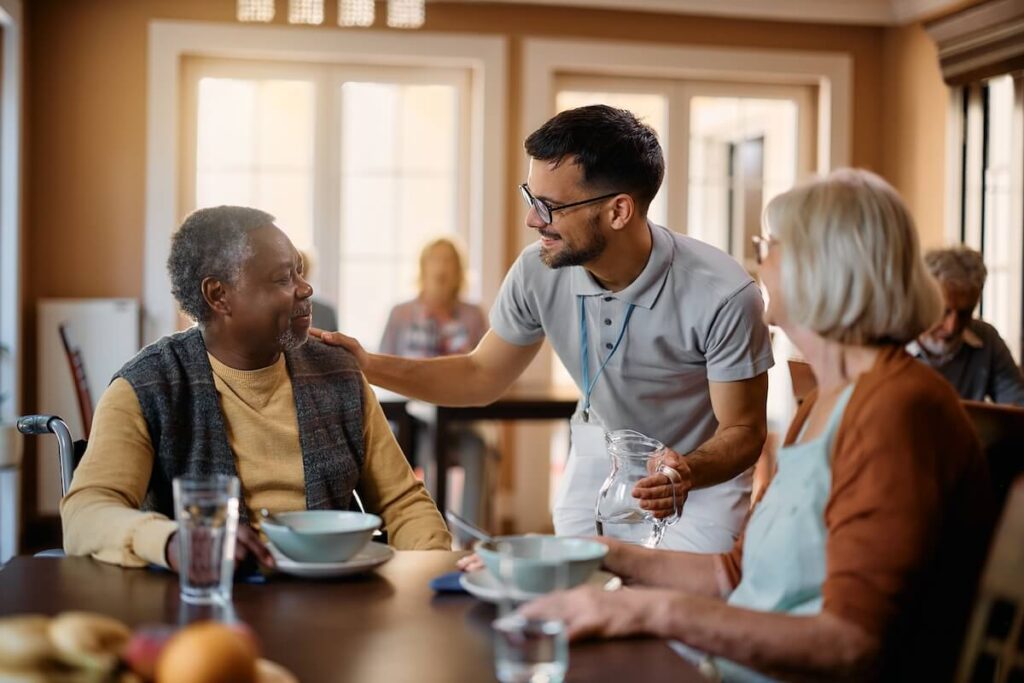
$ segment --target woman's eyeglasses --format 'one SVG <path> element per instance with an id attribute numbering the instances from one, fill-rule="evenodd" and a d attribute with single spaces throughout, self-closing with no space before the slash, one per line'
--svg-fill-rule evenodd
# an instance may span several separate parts
<path id="1" fill-rule="evenodd" d="M 756 263 L 760 266 L 766 260 L 773 245 L 777 244 L 777 240 L 769 236 L 754 235 L 751 239 L 754 246 Z"/>

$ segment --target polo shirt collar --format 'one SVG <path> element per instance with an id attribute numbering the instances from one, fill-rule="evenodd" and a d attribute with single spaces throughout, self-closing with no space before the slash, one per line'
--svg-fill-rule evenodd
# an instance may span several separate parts
<path id="1" fill-rule="evenodd" d="M 652 249 L 647 263 L 638 277 L 623 290 L 613 293 L 604 288 L 581 266 L 574 266 L 572 273 L 572 294 L 578 296 L 593 296 L 604 295 L 613 297 L 625 303 L 651 309 L 664 286 L 674 258 L 675 246 L 671 234 L 664 228 L 648 222 L 648 226 L 652 239 Z"/>

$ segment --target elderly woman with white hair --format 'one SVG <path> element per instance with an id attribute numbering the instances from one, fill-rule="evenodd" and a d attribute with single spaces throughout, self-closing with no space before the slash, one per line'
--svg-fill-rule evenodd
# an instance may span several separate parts
<path id="1" fill-rule="evenodd" d="M 730 554 L 706 555 L 654 550 L 612 542 L 605 564 L 632 587 L 614 593 L 584 588 L 543 598 L 522 608 L 527 615 L 564 619 L 571 637 L 613 637 L 646 634 L 675 639 L 677 648 L 727 680 L 811 679 L 846 680 L 942 680 L 951 676 L 990 529 L 986 468 L 976 438 L 955 392 L 941 377 L 909 356 L 902 347 L 935 322 L 942 311 L 939 291 L 923 265 L 913 222 L 897 193 L 881 178 L 865 171 L 843 170 L 774 198 L 766 212 L 767 235 L 757 240 L 762 279 L 769 296 L 766 321 L 781 327 L 810 362 L 819 387 L 801 406 L 778 455 L 778 470 Z"/>

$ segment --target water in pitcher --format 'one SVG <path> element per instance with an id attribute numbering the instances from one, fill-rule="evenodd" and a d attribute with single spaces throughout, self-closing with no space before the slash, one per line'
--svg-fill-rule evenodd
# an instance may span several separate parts
<path id="1" fill-rule="evenodd" d="M 662 461 L 666 448 L 661 442 L 632 430 L 624 429 L 606 433 L 607 450 L 612 462 L 612 469 L 600 490 L 595 511 L 597 534 L 648 547 L 657 547 L 663 538 L 666 527 L 679 519 L 681 511 L 681 501 L 673 500 L 673 515 L 660 519 L 641 507 L 639 501 L 632 495 L 636 484 L 653 473 L 667 470 Z"/>
<path id="2" fill-rule="evenodd" d="M 606 516 L 598 516 L 596 522 L 598 535 L 621 540 L 633 544 L 655 547 L 660 543 L 666 526 L 652 523 L 652 517 L 639 510 L 633 509 L 631 510 L 622 510 Z"/>

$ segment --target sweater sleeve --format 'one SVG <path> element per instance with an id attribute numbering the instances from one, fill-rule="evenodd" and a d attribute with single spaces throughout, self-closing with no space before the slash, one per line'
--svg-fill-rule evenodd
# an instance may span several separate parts
<path id="1" fill-rule="evenodd" d="M 951 407 L 917 387 L 907 387 L 894 382 L 850 405 L 834 446 L 832 492 L 824 513 L 829 535 L 826 550 L 828 571 L 822 589 L 824 601 L 823 610 L 856 624 L 869 633 L 882 638 L 904 610 L 932 557 L 942 525 L 946 494 L 958 460 L 976 452 L 974 437 L 962 416 L 953 415 Z"/>
<path id="2" fill-rule="evenodd" d="M 154 460 L 154 453 L 145 421 L 135 392 L 126 380 L 119 378 L 114 380 L 101 397 L 94 416 L 90 441 L 82 461 L 75 471 L 71 487 L 61 504 L 65 551 L 69 555 L 89 555 L 98 560 L 127 567 L 140 567 L 150 563 L 166 566 L 165 548 L 169 538 L 177 529 L 176 523 L 157 513 L 143 512 L 139 509 L 146 494 Z"/>
<path id="3" fill-rule="evenodd" d="M 451 536 L 436 506 L 421 482 L 417 480 L 395 439 L 381 407 L 368 383 L 364 380 L 364 436 L 366 455 L 359 489 L 369 509 L 379 511 L 390 537 L 389 543 L 397 549 L 424 550 L 451 550 Z"/>

